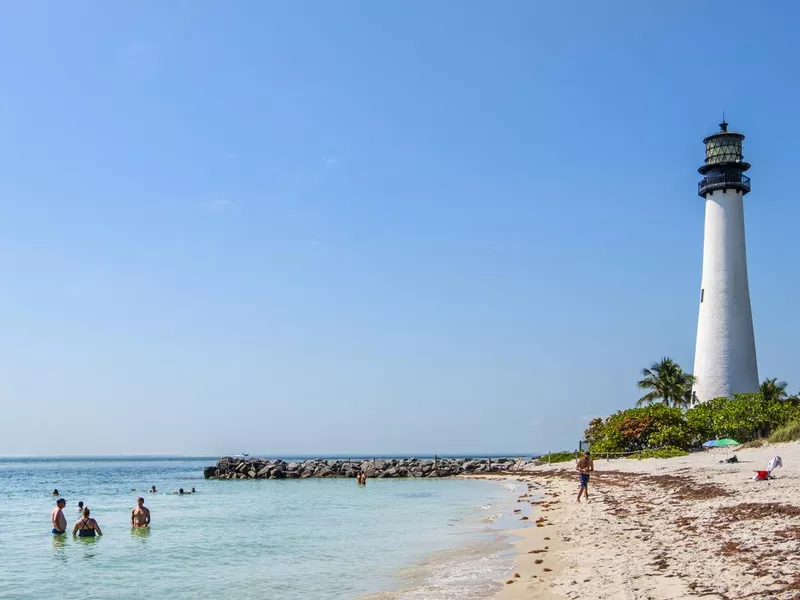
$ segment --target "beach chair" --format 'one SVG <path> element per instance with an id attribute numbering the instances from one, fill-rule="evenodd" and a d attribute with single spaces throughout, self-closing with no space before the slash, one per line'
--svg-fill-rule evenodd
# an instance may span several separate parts
<path id="1" fill-rule="evenodd" d="M 759 470 L 755 471 L 756 474 L 753 479 L 758 481 L 761 480 L 766 480 L 774 478 L 772 475 L 772 471 L 776 468 L 783 466 L 782 460 L 780 456 L 774 456 L 769 462 L 767 470 Z"/>

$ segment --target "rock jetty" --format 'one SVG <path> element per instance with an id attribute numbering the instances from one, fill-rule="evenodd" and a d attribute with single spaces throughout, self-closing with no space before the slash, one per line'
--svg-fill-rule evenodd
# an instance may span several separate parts
<path id="1" fill-rule="evenodd" d="M 362 472 L 369 478 L 431 478 L 484 473 L 505 473 L 525 471 L 535 463 L 531 460 L 518 458 L 464 459 L 445 458 L 423 459 L 412 458 L 400 459 L 327 460 L 321 459 L 288 462 L 278 459 L 229 457 L 221 457 L 215 465 L 204 468 L 205 479 L 277 479 L 340 478 L 354 477 Z"/>

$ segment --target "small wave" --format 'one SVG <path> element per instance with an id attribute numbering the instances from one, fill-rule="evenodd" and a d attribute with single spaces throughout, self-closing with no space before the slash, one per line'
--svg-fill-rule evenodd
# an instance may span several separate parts
<path id="1" fill-rule="evenodd" d="M 517 486 L 516 484 L 511 483 L 507 483 L 503 485 L 504 488 L 509 490 L 512 491 L 516 490 Z"/>
<path id="2" fill-rule="evenodd" d="M 510 567 L 513 555 L 502 542 L 476 545 L 461 549 L 436 553 L 423 563 L 405 571 L 402 580 L 404 584 L 398 589 L 367 596 L 368 600 L 480 600 L 493 597 L 502 586 L 497 582 Z"/>
<path id="3" fill-rule="evenodd" d="M 501 513 L 494 513 L 496 514 L 489 515 L 480 520 L 483 522 L 488 522 L 493 523 L 503 516 L 503 514 Z"/>
<path id="4" fill-rule="evenodd" d="M 481 505 L 483 506 L 478 506 L 478 510 L 488 510 L 492 508 L 492 505 Z"/>

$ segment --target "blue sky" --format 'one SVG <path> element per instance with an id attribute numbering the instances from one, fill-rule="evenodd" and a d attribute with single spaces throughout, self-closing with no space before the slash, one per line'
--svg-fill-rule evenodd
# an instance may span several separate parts
<path id="1" fill-rule="evenodd" d="M 723 108 L 733 129 L 744 132 L 754 191 L 746 199 L 748 255 L 760 375 L 789 380 L 791 392 L 800 388 L 800 325 L 795 317 L 798 209 L 796 191 L 798 10 L 792 3 L 644 2 L 81 2 L 8 4 L 0 22 L 0 359 L 0 454 L 299 453 L 530 452 L 574 447 L 588 418 L 633 404 L 640 368 L 666 354 L 692 368 L 701 270 L 703 203 L 695 194 L 704 136 L 716 130 Z"/>

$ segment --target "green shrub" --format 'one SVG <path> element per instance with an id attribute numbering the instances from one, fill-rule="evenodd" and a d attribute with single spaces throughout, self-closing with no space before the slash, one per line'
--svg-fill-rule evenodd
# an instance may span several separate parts
<path id="1" fill-rule="evenodd" d="M 652 458 L 672 458 L 687 455 L 687 452 L 679 448 L 673 446 L 669 446 L 665 448 L 654 450 L 644 450 L 637 454 L 629 456 L 632 458 L 640 459 Z"/>
<path id="2" fill-rule="evenodd" d="M 656 404 L 648 406 L 619 411 L 606 419 L 595 419 L 590 422 L 584 436 L 591 445 L 592 452 L 603 453 L 631 452 L 664 445 L 684 445 L 690 436 L 685 433 L 685 421 L 682 409 L 678 407 L 669 407 L 663 404 Z"/>
<path id="3" fill-rule="evenodd" d="M 548 462 L 553 463 L 572 461 L 575 460 L 577 455 L 576 452 L 564 451 L 560 452 L 550 453 L 542 456 L 537 459 L 546 463 Z"/>
<path id="4" fill-rule="evenodd" d="M 592 451 L 599 454 L 610 453 L 636 452 L 666 447 L 671 447 L 683 450 L 694 448 L 711 439 L 732 438 L 743 443 L 761 438 L 779 430 L 790 423 L 800 423 L 800 403 L 797 399 L 779 400 L 765 400 L 761 394 L 738 394 L 733 398 L 716 398 L 685 411 L 680 408 L 659 404 L 619 411 L 604 420 L 599 418 L 592 420 L 585 432 L 585 439 L 590 442 Z M 800 424 L 794 430 L 780 434 L 780 440 L 800 439 Z"/>
<path id="5" fill-rule="evenodd" d="M 800 439 L 800 421 L 794 421 L 775 430 L 769 438 L 769 442 L 773 443 L 777 443 L 793 441 Z"/>

